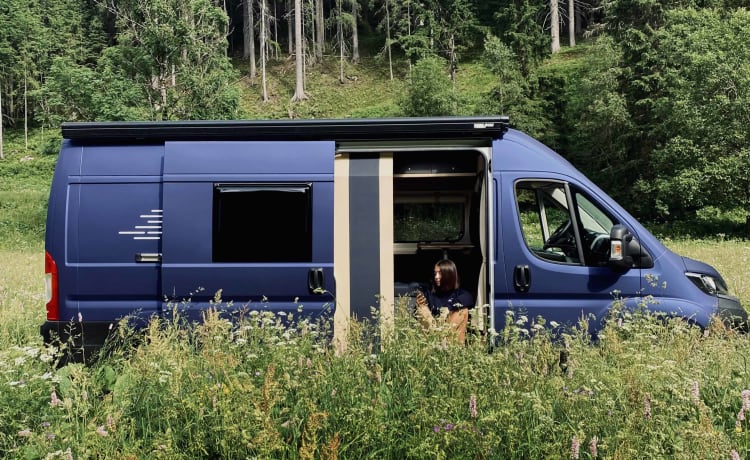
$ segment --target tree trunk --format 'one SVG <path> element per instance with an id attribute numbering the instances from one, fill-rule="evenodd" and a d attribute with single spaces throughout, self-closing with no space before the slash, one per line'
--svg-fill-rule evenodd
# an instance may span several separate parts
<path id="1" fill-rule="evenodd" d="M 262 73 L 262 92 L 263 102 L 268 102 L 268 98 L 266 80 L 266 63 L 267 59 L 266 46 L 266 0 L 260 0 L 260 11 L 261 15 L 260 30 L 260 53 Z"/>
<path id="2" fill-rule="evenodd" d="M 575 46 L 575 0 L 568 0 L 568 10 L 569 24 L 568 28 L 569 34 L 569 44 L 571 48 Z"/>
<path id="3" fill-rule="evenodd" d="M 245 39 L 246 48 L 248 52 L 246 57 L 249 58 L 249 75 L 252 81 L 254 80 L 257 72 L 255 55 L 254 16 L 254 11 L 253 0 L 245 0 L 244 4 L 246 9 L 245 20 L 246 25 L 245 28 Z"/>
<path id="4" fill-rule="evenodd" d="M 303 53 L 302 20 L 302 0 L 295 0 L 294 18 L 295 24 L 295 53 L 296 75 L 296 88 L 295 93 L 292 98 L 292 102 L 307 99 L 304 89 L 304 80 L 303 63 L 304 57 Z"/>
<path id="5" fill-rule="evenodd" d="M 274 10 L 272 18 L 273 18 L 273 40 L 275 44 L 279 44 L 278 37 L 278 13 L 277 2 L 278 1 L 274 0 Z M 278 59 L 278 46 L 274 46 L 273 49 L 274 50 L 273 55 L 274 59 Z"/>
<path id="6" fill-rule="evenodd" d="M 357 0 L 352 0 L 352 10 L 351 12 L 353 20 L 352 29 L 352 38 L 353 42 L 352 47 L 352 62 L 356 64 L 360 61 L 359 49 L 358 34 L 358 15 L 359 5 Z"/>
<path id="7" fill-rule="evenodd" d="M 294 54 L 294 35 L 293 37 L 294 29 L 294 17 L 292 8 L 293 2 L 292 0 L 287 0 L 287 16 L 288 28 L 287 26 L 288 34 L 288 55 L 291 56 Z"/>
<path id="8" fill-rule="evenodd" d="M 315 23 L 316 27 L 316 37 L 315 44 L 316 42 L 315 52 L 317 60 L 322 60 L 324 52 L 325 44 L 325 28 L 324 15 L 323 0 L 316 0 L 316 19 Z"/>
<path id="9" fill-rule="evenodd" d="M 251 0 L 245 0 L 242 2 L 243 16 L 243 56 L 242 54 L 243 59 L 247 59 L 250 55 L 250 41 L 249 39 L 251 26 L 250 26 L 248 18 L 249 18 L 249 12 L 250 4 Z"/>
<path id="10" fill-rule="evenodd" d="M 24 68 L 24 132 L 25 150 L 28 150 L 28 96 L 27 83 L 28 81 L 26 68 Z"/>
<path id="11" fill-rule="evenodd" d="M 3 122 L 2 100 L 2 85 L 0 85 L 0 160 L 4 160 L 3 143 L 3 125 L 2 120 Z"/>
<path id="12" fill-rule="evenodd" d="M 340 53 L 340 83 L 343 84 L 344 82 L 344 44 L 342 16 L 342 4 L 343 0 L 337 0 L 337 12 L 338 16 L 337 27 L 337 34 L 339 43 Z"/>
<path id="13" fill-rule="evenodd" d="M 550 0 L 551 20 L 551 52 L 554 53 L 558 52 L 560 50 L 559 27 L 559 9 L 558 0 Z"/>
<path id="14" fill-rule="evenodd" d="M 391 47 L 390 24 L 390 18 L 388 4 L 389 0 L 385 0 L 386 22 L 386 36 L 387 44 L 386 42 L 387 49 L 389 68 L 389 73 L 391 82 L 393 78 L 393 71 L 392 58 Z"/>

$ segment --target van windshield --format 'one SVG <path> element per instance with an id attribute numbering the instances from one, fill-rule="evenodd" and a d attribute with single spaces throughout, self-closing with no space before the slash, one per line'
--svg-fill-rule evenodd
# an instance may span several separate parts
<path id="1" fill-rule="evenodd" d="M 458 202 L 410 202 L 394 203 L 394 241 L 399 242 L 451 242 L 460 240 L 464 233 L 464 201 Z"/>

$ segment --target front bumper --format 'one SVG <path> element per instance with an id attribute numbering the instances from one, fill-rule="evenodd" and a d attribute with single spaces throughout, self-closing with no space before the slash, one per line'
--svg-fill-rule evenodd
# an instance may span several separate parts
<path id="1" fill-rule="evenodd" d="M 718 317 L 730 327 L 739 329 L 744 331 L 748 331 L 748 315 L 746 311 L 742 306 L 738 298 L 726 295 L 718 295 Z"/>

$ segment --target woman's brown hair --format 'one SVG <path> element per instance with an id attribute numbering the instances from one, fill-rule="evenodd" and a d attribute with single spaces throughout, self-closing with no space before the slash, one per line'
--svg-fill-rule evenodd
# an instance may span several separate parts
<path id="1" fill-rule="evenodd" d="M 447 259 L 443 259 L 436 263 L 435 267 L 439 268 L 441 276 L 441 285 L 438 289 L 443 292 L 448 292 L 459 288 L 459 279 L 455 263 L 451 260 Z"/>

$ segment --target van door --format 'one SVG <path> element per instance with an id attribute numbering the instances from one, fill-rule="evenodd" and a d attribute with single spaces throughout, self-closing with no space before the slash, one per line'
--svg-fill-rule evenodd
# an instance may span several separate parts
<path id="1" fill-rule="evenodd" d="M 333 177 L 334 143 L 325 141 L 311 142 L 167 142 L 165 150 L 163 198 L 164 213 L 163 226 L 162 291 L 165 298 L 164 309 L 169 310 L 176 308 L 192 319 L 199 319 L 201 312 L 213 303 L 218 309 L 239 315 L 249 310 L 260 310 L 317 316 L 333 309 Z"/>
<path id="2" fill-rule="evenodd" d="M 61 238 L 65 238 L 65 253 L 55 251 L 60 272 L 60 321 L 109 322 L 130 315 L 146 319 L 160 311 L 159 292 L 159 268 L 160 236 L 162 146 L 156 145 L 141 145 L 136 148 L 131 146 L 94 146 L 80 147 L 80 172 L 72 170 L 65 177 L 67 190 L 55 189 L 65 193 L 67 215 L 63 221 L 59 213 L 55 223 L 61 225 L 54 233 L 51 247 L 63 249 Z M 68 150 L 64 161 L 70 163 Z"/>
<path id="3" fill-rule="evenodd" d="M 600 327 L 612 303 L 621 299 L 636 303 L 641 291 L 641 270 L 633 269 L 622 272 L 613 270 L 607 265 L 609 254 L 609 233 L 613 225 L 621 223 L 616 215 L 591 194 L 569 182 L 563 177 L 531 178 L 521 173 L 504 173 L 501 180 L 504 192 L 501 204 L 502 245 L 505 264 L 504 270 L 497 270 L 507 278 L 496 285 L 496 291 L 505 284 L 507 292 L 507 303 L 495 301 L 498 310 L 512 309 L 516 314 L 526 315 L 530 321 L 541 316 L 547 323 L 554 321 L 561 325 L 575 325 L 582 319 L 589 320 L 592 332 Z M 505 311 L 496 311 L 496 318 L 504 317 Z"/>

